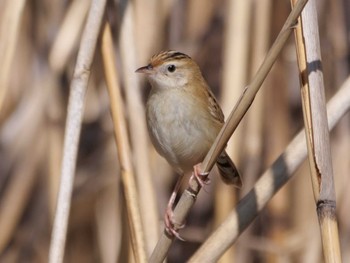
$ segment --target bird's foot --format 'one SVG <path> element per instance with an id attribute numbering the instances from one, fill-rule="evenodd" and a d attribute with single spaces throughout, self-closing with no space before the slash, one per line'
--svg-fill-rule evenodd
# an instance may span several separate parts
<path id="1" fill-rule="evenodd" d="M 178 231 L 183 228 L 184 228 L 185 225 L 183 224 L 179 224 L 174 221 L 174 214 L 173 210 L 171 206 L 168 206 L 164 217 L 165 227 L 165 228 L 167 232 L 170 236 L 173 236 L 182 241 L 186 241 L 180 236 Z"/>
<path id="2" fill-rule="evenodd" d="M 203 173 L 201 171 L 200 164 L 198 164 L 194 166 L 194 171 L 191 176 L 190 178 L 190 182 L 191 181 L 195 179 L 196 179 L 199 184 L 203 189 L 205 185 L 209 185 L 210 183 L 210 179 L 208 177 L 209 172 Z"/>

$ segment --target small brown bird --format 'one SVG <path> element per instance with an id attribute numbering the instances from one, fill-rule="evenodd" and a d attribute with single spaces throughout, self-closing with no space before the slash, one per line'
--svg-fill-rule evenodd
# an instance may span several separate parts
<path id="1" fill-rule="evenodd" d="M 193 167 L 203 161 L 224 123 L 224 115 L 218 103 L 203 77 L 199 67 L 188 55 L 174 51 L 165 51 L 153 56 L 149 64 L 136 70 L 137 73 L 145 73 L 152 87 L 146 106 L 146 112 L 147 124 L 151 140 L 156 149 L 181 176 L 178 181 L 168 204 L 168 208 L 165 217 L 166 230 L 179 238 L 172 219 L 173 212 L 172 208 L 184 174 L 191 171 Z M 242 183 L 241 178 L 234 164 L 224 150 L 217 160 L 217 166 L 222 179 L 226 183 L 241 187 Z M 200 184 L 204 184 L 199 173 L 198 166 L 196 166 L 193 174 Z"/>

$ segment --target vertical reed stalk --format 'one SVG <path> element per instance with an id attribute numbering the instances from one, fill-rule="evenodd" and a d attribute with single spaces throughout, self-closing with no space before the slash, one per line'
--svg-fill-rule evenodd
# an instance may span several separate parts
<path id="1" fill-rule="evenodd" d="M 139 66 L 137 62 L 138 60 L 134 32 L 135 34 L 135 9 L 133 1 L 129 1 L 124 12 L 123 19 L 121 26 L 119 43 L 120 45 L 121 63 L 125 87 L 126 103 L 129 119 L 130 136 L 131 140 L 133 156 L 135 167 L 137 186 L 140 198 L 139 202 L 142 216 L 142 222 L 145 233 L 146 246 L 147 254 L 150 254 L 155 245 L 159 235 L 159 223 L 156 202 L 155 191 L 153 187 L 149 161 L 149 151 L 148 136 L 144 108 L 142 101 L 140 88 L 139 79 L 135 71 Z"/>
<path id="2" fill-rule="evenodd" d="M 319 38 L 316 5 L 316 1 L 310 0 L 303 11 L 295 32 L 297 46 L 298 60 L 301 82 L 301 92 L 304 118 L 305 130 L 307 141 L 310 172 L 321 232 L 325 262 L 341 262 L 336 214 L 336 200 L 333 176 L 333 172 L 326 109 L 325 96 Z"/>
<path id="3" fill-rule="evenodd" d="M 131 240 L 136 262 L 146 262 L 147 257 L 146 257 L 144 233 L 141 217 L 138 193 L 137 190 L 135 176 L 133 170 L 131 158 L 131 152 L 128 135 L 126 122 L 124 117 L 123 106 L 120 89 L 119 80 L 114 62 L 115 55 L 113 49 L 113 44 L 110 26 L 106 24 L 103 31 L 102 50 L 107 85 L 110 98 L 110 104 L 114 127 L 114 130 L 118 153 L 119 160 L 121 167 L 121 177 L 124 188 L 124 192 L 131 235 Z"/>
<path id="4" fill-rule="evenodd" d="M 239 98 L 248 80 L 248 71 L 250 39 L 250 22 L 252 19 L 252 1 L 248 0 L 244 1 L 236 0 L 231 0 L 227 2 L 227 10 L 226 12 L 227 22 L 225 30 L 225 36 L 223 54 L 223 73 L 222 77 L 223 81 L 221 98 L 223 111 L 227 116 L 233 105 Z M 235 195 L 236 189 L 220 183 L 217 186 L 215 198 L 216 203 L 215 208 L 221 218 L 216 218 L 216 222 L 221 223 L 226 217 L 232 209 L 237 201 Z M 244 140 L 245 128 L 244 123 L 235 131 L 235 135 L 228 142 L 226 151 L 233 159 L 239 171 L 240 164 L 243 155 L 242 148 Z M 235 250 L 233 247 L 220 259 L 219 263 L 231 262 L 235 255 Z M 225 205 L 223 205 L 223 200 L 225 200 Z"/>
<path id="5" fill-rule="evenodd" d="M 50 245 L 49 258 L 49 263 L 59 263 L 63 262 L 68 222 L 69 215 L 71 204 L 71 199 L 73 188 L 74 176 L 76 168 L 77 153 L 78 149 L 84 105 L 84 100 L 88 82 L 90 75 L 90 71 L 100 30 L 106 3 L 106 0 L 92 2 L 83 35 L 81 41 L 73 78 L 71 83 L 69 101 L 66 124 L 61 172 L 61 178 L 56 210 Z"/>

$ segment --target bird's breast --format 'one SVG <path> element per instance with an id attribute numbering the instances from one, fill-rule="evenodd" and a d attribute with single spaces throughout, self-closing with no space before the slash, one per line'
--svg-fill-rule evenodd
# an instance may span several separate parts
<path id="1" fill-rule="evenodd" d="M 201 161 L 206 154 L 220 129 L 212 120 L 209 113 L 204 104 L 192 97 L 179 91 L 164 91 L 166 92 L 151 93 L 147 103 L 147 107 L 146 111 L 148 128 L 151 139 L 158 152 L 168 160 L 168 162 L 178 170 L 185 171 L 192 169 L 192 166 Z"/>

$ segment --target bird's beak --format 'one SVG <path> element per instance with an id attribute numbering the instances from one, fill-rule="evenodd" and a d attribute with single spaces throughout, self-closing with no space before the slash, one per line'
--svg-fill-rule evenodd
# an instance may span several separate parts
<path id="1" fill-rule="evenodd" d="M 134 72 L 139 73 L 149 74 L 153 73 L 153 67 L 150 63 L 149 65 L 142 67 L 139 68 Z"/>

